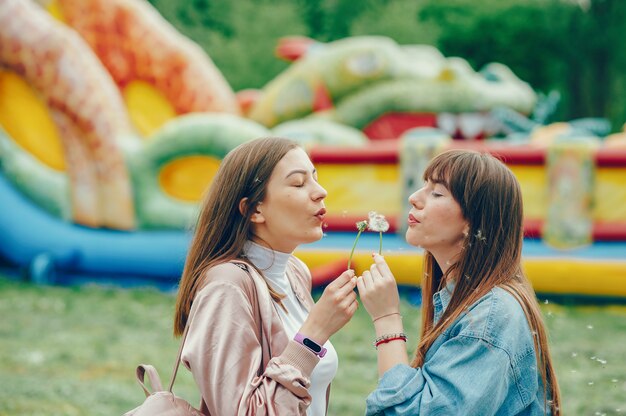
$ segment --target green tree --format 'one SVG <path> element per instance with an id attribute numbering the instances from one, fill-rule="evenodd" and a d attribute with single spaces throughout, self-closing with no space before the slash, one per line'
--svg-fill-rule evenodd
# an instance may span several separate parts
<path id="1" fill-rule="evenodd" d="M 388 36 L 400 44 L 427 44 L 436 45 L 440 32 L 439 26 L 435 22 L 418 20 L 418 15 L 424 3 L 411 0 L 396 0 L 388 1 L 371 2 L 369 7 L 363 11 L 352 21 L 351 35 L 355 36 L 364 35 L 373 35 Z"/>
<path id="2" fill-rule="evenodd" d="M 624 121 L 624 99 L 626 92 L 624 85 L 624 50 L 622 46 L 626 29 L 626 3 L 621 0 L 590 0 L 586 8 L 579 2 L 556 0 L 483 0 L 479 3 L 467 0 L 429 0 L 419 14 L 421 20 L 436 23 L 441 29 L 438 45 L 444 54 L 461 56 L 469 60 L 477 68 L 491 61 L 498 61 L 510 66 L 516 74 L 540 91 L 558 90 L 563 98 L 558 115 L 561 119 L 595 116 L 608 117 L 616 128 Z"/>
<path id="3" fill-rule="evenodd" d="M 361 0 L 357 1 L 351 0 L 295 0 L 299 7 L 303 20 L 308 27 L 308 31 L 307 35 L 319 41 L 332 41 L 351 36 L 351 29 L 353 21 L 357 19 L 362 13 L 374 6 L 387 3 L 387 0 Z"/>
<path id="4" fill-rule="evenodd" d="M 150 0 L 160 13 L 182 33 L 200 45 L 212 59 L 235 91 L 247 88 L 261 88 L 287 67 L 288 63 L 275 58 L 274 50 L 280 37 L 306 34 L 306 28 L 299 15 L 297 4 L 289 0 L 245 0 L 233 2 L 226 0 L 196 0 L 190 1 Z"/>

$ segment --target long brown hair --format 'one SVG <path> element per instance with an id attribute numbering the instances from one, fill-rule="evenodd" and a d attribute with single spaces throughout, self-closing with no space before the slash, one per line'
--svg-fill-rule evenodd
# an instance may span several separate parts
<path id="1" fill-rule="evenodd" d="M 544 386 L 545 405 L 549 406 L 553 415 L 560 414 L 560 393 L 549 350 L 546 330 L 535 294 L 522 269 L 521 256 L 523 237 L 523 206 L 520 186 L 512 171 L 492 155 L 464 150 L 450 150 L 435 157 L 424 171 L 424 179 L 442 181 L 461 208 L 463 216 L 470 227 L 458 259 L 444 274 L 431 253 L 426 250 L 424 262 L 424 276 L 422 280 L 422 296 L 423 308 L 421 338 L 411 364 L 415 368 L 423 365 L 426 353 L 433 343 L 462 313 L 497 285 L 512 294 L 521 305 L 533 334 L 538 367 Z M 435 292 L 444 287 L 451 276 L 456 280 L 450 302 L 439 321 L 434 325 L 434 307 L 432 299 Z"/>
<path id="2" fill-rule="evenodd" d="M 271 137 L 257 139 L 243 144 L 232 150 L 222 161 L 214 179 L 203 201 L 180 282 L 175 309 L 174 326 L 174 334 L 178 336 L 183 334 L 193 300 L 198 290 L 202 287 L 205 273 L 213 265 L 235 259 L 241 259 L 245 242 L 252 238 L 252 229 L 250 218 L 259 203 L 265 198 L 268 181 L 275 167 L 285 154 L 298 146 L 295 142 L 284 138 Z M 283 296 L 268 286 L 272 298 L 279 303 Z M 244 214 L 240 212 L 239 205 L 242 198 L 247 198 Z"/>

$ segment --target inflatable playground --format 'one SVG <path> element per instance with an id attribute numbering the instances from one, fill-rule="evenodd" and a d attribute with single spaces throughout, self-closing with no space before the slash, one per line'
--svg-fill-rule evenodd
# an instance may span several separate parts
<path id="1" fill-rule="evenodd" d="M 354 37 L 323 44 L 304 37 L 284 38 L 275 53 L 292 64 L 261 89 L 234 92 L 207 54 L 164 19 L 146 0 L 2 0 L 0 15 L 0 264 L 2 270 L 40 283 L 71 284 L 94 282 L 124 286 L 153 285 L 167 290 L 175 288 L 182 270 L 199 202 L 225 154 L 239 144 L 256 137 L 272 135 L 291 137 L 307 149 L 329 194 L 326 203 L 328 211 L 325 238 L 294 253 L 311 267 L 315 286 L 322 286 L 346 267 L 358 223 L 374 210 L 386 216 L 392 228 L 383 235 L 383 251 L 401 286 L 420 287 L 421 252 L 403 242 L 408 195 L 420 185 L 422 169 L 437 152 L 454 147 L 475 148 L 498 156 L 514 171 L 522 186 L 525 210 L 524 267 L 538 294 L 626 300 L 626 132 L 611 134 L 603 120 L 584 119 L 544 125 L 540 114 L 555 103 L 540 95 L 503 64 L 492 63 L 476 72 L 462 57 L 446 57 L 430 45 L 400 45 L 385 37 Z M 370 253 L 378 248 L 378 234 L 362 234 L 353 263 L 358 274 L 370 266 Z"/>

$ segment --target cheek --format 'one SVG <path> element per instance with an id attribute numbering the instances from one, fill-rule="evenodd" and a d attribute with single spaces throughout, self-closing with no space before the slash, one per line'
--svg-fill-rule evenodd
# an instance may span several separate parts
<path id="1" fill-rule="evenodd" d="M 462 236 L 463 229 L 466 223 L 457 209 L 452 209 L 449 207 L 442 207 L 432 211 L 426 228 L 424 230 L 425 234 L 430 235 L 431 238 L 438 239 L 444 239 L 446 240 L 458 236 Z"/>

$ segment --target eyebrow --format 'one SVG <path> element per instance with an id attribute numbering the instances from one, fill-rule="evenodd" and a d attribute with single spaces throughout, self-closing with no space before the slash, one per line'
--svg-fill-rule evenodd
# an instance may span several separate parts
<path id="1" fill-rule="evenodd" d="M 288 178 L 294 174 L 302 174 L 307 175 L 308 171 L 307 171 L 303 169 L 297 169 L 288 173 L 285 177 L 286 178 Z M 313 169 L 311 173 L 313 174 L 317 173 L 317 169 Z"/>

